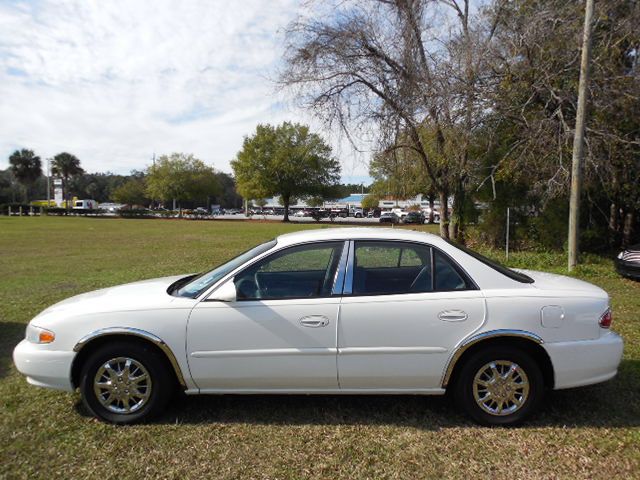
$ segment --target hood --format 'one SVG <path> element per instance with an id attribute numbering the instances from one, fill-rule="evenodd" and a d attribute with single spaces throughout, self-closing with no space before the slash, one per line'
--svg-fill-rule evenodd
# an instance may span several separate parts
<path id="1" fill-rule="evenodd" d="M 188 275 L 178 275 L 135 282 L 97 290 L 74 296 L 57 303 L 41 312 L 36 318 L 51 314 L 65 313 L 71 315 L 80 314 L 84 315 L 96 313 L 137 310 L 144 310 L 162 308 L 167 308 L 176 298 L 167 293 L 167 289 L 171 284 Z"/>
<path id="2" fill-rule="evenodd" d="M 583 296 L 602 298 L 608 298 L 607 292 L 595 285 L 572 277 L 545 272 L 520 269 L 514 269 L 527 275 L 534 280 L 532 286 L 540 290 L 549 291 L 557 293 L 562 292 Z"/>

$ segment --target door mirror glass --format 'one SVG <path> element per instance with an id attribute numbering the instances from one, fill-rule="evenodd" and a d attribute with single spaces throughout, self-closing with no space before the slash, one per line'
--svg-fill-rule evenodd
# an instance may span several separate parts
<path id="1" fill-rule="evenodd" d="M 235 302 L 237 297 L 236 288 L 233 279 L 230 279 L 214 291 L 208 298 L 208 300 L 227 302 Z"/>

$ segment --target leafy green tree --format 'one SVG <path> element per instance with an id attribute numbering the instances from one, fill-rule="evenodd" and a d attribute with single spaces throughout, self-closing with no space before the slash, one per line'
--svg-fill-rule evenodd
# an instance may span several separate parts
<path id="1" fill-rule="evenodd" d="M 170 155 L 163 155 L 147 170 L 146 185 L 146 195 L 154 200 L 169 201 L 177 202 L 179 207 L 183 201 L 209 200 L 208 198 L 220 192 L 220 185 L 214 169 L 195 157 L 191 154 L 174 153 Z"/>
<path id="2" fill-rule="evenodd" d="M 143 178 L 139 177 L 132 177 L 114 190 L 112 196 L 114 201 L 120 203 L 132 206 L 133 205 L 142 205 L 147 204 L 149 200 L 146 194 L 146 186 Z"/>
<path id="3" fill-rule="evenodd" d="M 367 209 L 373 209 L 378 207 L 379 205 L 380 197 L 378 196 L 374 193 L 371 193 L 364 197 L 361 203 L 362 208 Z"/>
<path id="4" fill-rule="evenodd" d="M 216 172 L 216 176 L 221 188 L 218 193 L 212 196 L 211 203 L 218 204 L 225 208 L 238 208 L 242 206 L 242 197 L 237 193 L 236 188 L 235 180 L 232 175 L 222 172 Z"/>
<path id="5" fill-rule="evenodd" d="M 69 183 L 71 178 L 84 174 L 84 171 L 80 165 L 80 161 L 76 156 L 66 152 L 62 152 L 54 156 L 51 166 L 52 173 L 62 178 L 63 180 L 63 196 L 66 201 L 66 207 L 70 209 L 70 192 Z"/>
<path id="6" fill-rule="evenodd" d="M 28 202 L 28 190 L 42 174 L 41 159 L 32 150 L 24 149 L 17 150 L 9 156 L 10 169 L 12 174 L 23 187 L 24 202 Z"/>
<path id="7" fill-rule="evenodd" d="M 278 126 L 266 125 L 258 125 L 255 134 L 250 137 L 245 137 L 242 149 L 231 163 L 236 179 L 239 193 L 246 198 L 262 198 L 279 195 L 285 210 L 284 221 L 289 222 L 289 207 L 294 197 L 321 196 L 338 184 L 340 173 L 340 163 L 331 156 L 331 148 L 319 135 L 311 133 L 308 126 L 295 123 L 285 122 Z"/>

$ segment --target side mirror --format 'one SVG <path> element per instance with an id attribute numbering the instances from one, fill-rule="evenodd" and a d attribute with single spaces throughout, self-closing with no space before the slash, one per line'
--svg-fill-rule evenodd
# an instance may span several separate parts
<path id="1" fill-rule="evenodd" d="M 237 298 L 236 289 L 233 279 L 230 279 L 214 291 L 208 298 L 208 300 L 227 302 L 235 302 Z"/>

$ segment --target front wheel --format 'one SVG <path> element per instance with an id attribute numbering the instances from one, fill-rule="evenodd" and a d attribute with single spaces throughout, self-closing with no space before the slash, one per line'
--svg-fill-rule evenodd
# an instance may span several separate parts
<path id="1" fill-rule="evenodd" d="M 508 426 L 520 423 L 537 409 L 544 395 L 544 384 L 541 370 L 533 358 L 525 352 L 514 348 L 499 347 L 481 350 L 474 354 L 465 362 L 456 381 L 454 393 L 457 405 L 477 422 L 487 426 Z"/>
<path id="2" fill-rule="evenodd" d="M 164 360 L 158 352 L 142 344 L 125 342 L 119 344 L 102 346 L 89 356 L 82 370 L 80 388 L 84 405 L 97 417 L 110 423 L 129 424 L 149 419 L 163 410 L 171 396 L 173 383 L 171 377 L 168 373 Z"/>

